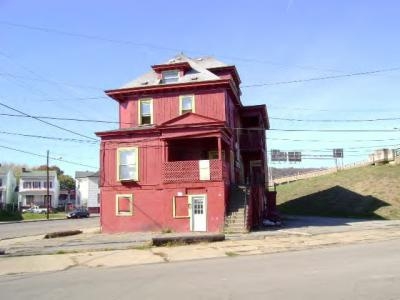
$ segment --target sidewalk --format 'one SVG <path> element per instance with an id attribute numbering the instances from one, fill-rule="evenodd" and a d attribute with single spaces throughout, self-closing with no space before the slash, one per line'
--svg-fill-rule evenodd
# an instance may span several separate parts
<path id="1" fill-rule="evenodd" d="M 223 257 L 231 257 L 243 255 L 266 254 L 287 251 L 294 251 L 336 245 L 340 245 L 363 242 L 369 242 L 400 238 L 400 221 L 369 221 L 341 219 L 314 218 L 305 222 L 296 217 L 288 222 L 287 226 L 276 229 L 271 229 L 244 234 L 227 235 L 227 240 L 222 242 L 191 245 L 163 247 L 150 247 L 149 243 L 152 237 L 160 233 L 148 233 L 100 234 L 96 228 L 85 230 L 81 235 L 45 240 L 40 236 L 34 236 L 0 241 L 0 249 L 6 249 L 6 256 L 0 256 L 0 275 L 50 271 L 60 271 L 75 267 L 101 267 L 122 266 L 153 263 L 163 263 L 188 260 Z"/>

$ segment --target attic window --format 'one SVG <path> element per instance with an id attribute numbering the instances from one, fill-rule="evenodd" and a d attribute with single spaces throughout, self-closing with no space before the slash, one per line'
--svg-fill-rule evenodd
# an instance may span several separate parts
<path id="1" fill-rule="evenodd" d="M 173 83 L 178 82 L 179 78 L 179 71 L 177 70 L 169 70 L 167 71 L 163 71 L 162 74 L 162 83 Z"/>

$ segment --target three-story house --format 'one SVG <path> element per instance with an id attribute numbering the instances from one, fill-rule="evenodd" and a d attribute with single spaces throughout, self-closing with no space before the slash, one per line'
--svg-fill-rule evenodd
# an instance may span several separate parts
<path id="1" fill-rule="evenodd" d="M 241 101 L 240 79 L 235 66 L 225 64 L 211 57 L 193 59 L 181 54 L 163 64 L 153 65 L 149 72 L 120 88 L 105 92 L 119 104 L 119 129 L 95 133 L 101 138 L 100 161 L 101 228 L 103 232 L 171 230 L 176 231 L 200 231 L 219 232 L 236 222 L 229 230 L 246 230 L 260 223 L 265 204 L 266 162 L 266 131 L 269 127 L 266 105 L 244 106 Z M 232 215 L 240 217 L 232 222 Z"/>

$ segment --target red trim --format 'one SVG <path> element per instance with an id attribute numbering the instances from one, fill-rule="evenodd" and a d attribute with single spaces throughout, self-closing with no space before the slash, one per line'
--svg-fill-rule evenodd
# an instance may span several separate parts
<path id="1" fill-rule="evenodd" d="M 191 69 L 191 67 L 189 63 L 187 62 L 181 62 L 179 63 L 164 64 L 156 65 L 151 66 L 154 71 L 158 73 L 169 70 L 181 70 L 186 71 Z"/>
<path id="2" fill-rule="evenodd" d="M 212 86 L 228 88 L 231 92 L 235 99 L 237 105 L 242 106 L 242 104 L 240 101 L 240 92 L 234 83 L 231 79 L 221 79 L 217 80 L 214 80 L 198 82 L 168 84 L 153 86 L 149 86 L 129 88 L 125 88 L 110 90 L 106 90 L 105 93 L 110 97 L 119 102 L 127 100 L 123 97 L 137 95 L 143 96 L 143 94 L 147 93 L 146 95 L 156 94 L 160 92 L 173 91 L 184 89 L 203 88 L 208 88 Z"/>

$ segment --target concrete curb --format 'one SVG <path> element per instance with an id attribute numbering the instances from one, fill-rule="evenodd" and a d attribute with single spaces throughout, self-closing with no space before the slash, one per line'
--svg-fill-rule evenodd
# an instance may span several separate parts
<path id="1" fill-rule="evenodd" d="M 10 221 L 0 221 L 0 225 L 5 224 L 23 223 L 35 222 L 52 221 L 63 220 L 67 220 L 67 218 L 65 216 L 64 218 L 60 218 L 42 219 L 28 220 Z M 90 218 L 99 218 L 99 216 L 95 216 L 90 216 Z"/>

